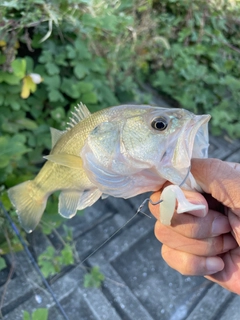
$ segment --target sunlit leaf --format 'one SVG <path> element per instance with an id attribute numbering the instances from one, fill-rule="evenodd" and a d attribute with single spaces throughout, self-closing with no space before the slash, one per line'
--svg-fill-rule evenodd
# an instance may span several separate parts
<path id="1" fill-rule="evenodd" d="M 34 92 L 36 89 L 36 85 L 32 79 L 33 78 L 29 75 L 28 75 L 23 78 L 23 84 L 21 93 L 21 97 L 24 99 L 28 98 L 31 92 Z"/>
<path id="2" fill-rule="evenodd" d="M 23 311 L 23 320 L 31 320 L 30 314 L 26 311 Z"/>
<path id="3" fill-rule="evenodd" d="M 48 309 L 44 308 L 40 308 L 36 310 L 32 313 L 32 320 L 47 320 L 48 318 Z"/>

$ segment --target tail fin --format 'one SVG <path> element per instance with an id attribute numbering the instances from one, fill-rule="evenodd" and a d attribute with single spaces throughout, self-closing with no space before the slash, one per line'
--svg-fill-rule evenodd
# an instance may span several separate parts
<path id="1" fill-rule="evenodd" d="M 37 187 L 33 181 L 27 181 L 9 189 L 8 191 L 8 195 L 13 205 L 16 209 L 20 222 L 25 231 L 29 233 L 33 231 L 39 222 L 41 218 L 46 206 L 47 198 Z"/>

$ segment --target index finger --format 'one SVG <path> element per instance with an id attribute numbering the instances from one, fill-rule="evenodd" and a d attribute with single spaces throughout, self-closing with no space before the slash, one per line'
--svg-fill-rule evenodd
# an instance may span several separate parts
<path id="1" fill-rule="evenodd" d="M 233 163 L 229 162 L 225 162 L 217 159 L 192 159 L 191 170 L 192 173 L 197 182 L 202 188 L 205 192 L 210 194 L 216 199 L 227 207 L 231 208 L 234 213 L 240 216 L 240 164 Z"/>

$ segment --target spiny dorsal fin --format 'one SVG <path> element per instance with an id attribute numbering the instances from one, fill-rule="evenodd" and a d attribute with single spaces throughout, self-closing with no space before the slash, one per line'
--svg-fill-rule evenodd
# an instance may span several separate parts
<path id="1" fill-rule="evenodd" d="M 81 101 L 80 104 L 76 104 L 78 105 L 74 107 L 75 111 L 70 113 L 72 113 L 72 115 L 69 119 L 69 122 L 67 124 L 67 130 L 68 130 L 72 129 L 75 125 L 84 119 L 90 116 L 91 114 L 87 107 Z"/>
<path id="2" fill-rule="evenodd" d="M 65 132 L 66 131 L 61 131 L 54 128 L 50 127 L 51 136 L 52 140 L 52 148 L 53 148 L 61 137 Z"/>

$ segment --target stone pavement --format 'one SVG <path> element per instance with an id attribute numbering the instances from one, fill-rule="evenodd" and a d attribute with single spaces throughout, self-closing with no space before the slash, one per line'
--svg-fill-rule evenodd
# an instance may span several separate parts
<path id="1" fill-rule="evenodd" d="M 51 286 L 70 320 L 121 320 L 200 320 L 204 319 L 209 320 L 240 320 L 240 297 L 201 277 L 187 277 L 181 275 L 166 265 L 160 254 L 160 243 L 155 239 L 153 231 L 155 221 L 140 214 L 85 262 L 84 266 L 89 267 L 98 265 L 105 276 L 105 280 L 101 289 L 83 288 L 83 281 L 85 268 L 80 264 L 65 268 L 58 276 L 51 279 Z M 85 258 L 106 240 L 121 226 L 133 216 L 140 203 L 145 199 L 146 194 L 127 200 L 110 198 L 98 201 L 95 205 L 90 208 L 86 209 L 83 216 L 77 216 L 65 223 L 72 228 L 77 251 L 81 260 Z M 0 298 L 4 292 L 4 298 L 2 302 L 3 320 L 23 320 L 23 310 L 31 312 L 38 308 L 49 308 L 49 320 L 60 320 L 64 319 L 53 301 L 51 296 L 42 284 L 40 279 L 24 251 L 15 254 L 15 264 L 13 276 L 5 289 L 3 285 L 8 276 L 8 269 L 0 273 Z M 240 163 L 240 141 L 231 142 L 223 139 L 210 137 L 210 156 Z M 51 242 L 57 249 L 60 245 L 53 236 L 46 236 L 35 230 L 29 238 L 32 252 L 36 258 Z"/>

